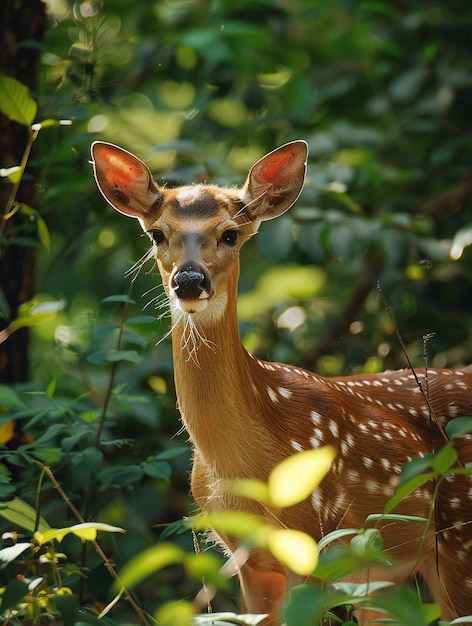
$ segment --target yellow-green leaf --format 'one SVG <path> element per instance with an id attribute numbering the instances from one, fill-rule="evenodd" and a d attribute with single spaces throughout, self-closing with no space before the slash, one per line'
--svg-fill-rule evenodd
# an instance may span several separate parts
<path id="1" fill-rule="evenodd" d="M 161 543 L 146 549 L 126 564 L 121 571 L 119 583 L 114 585 L 115 589 L 121 585 L 126 588 L 133 587 L 152 574 L 169 565 L 183 562 L 186 556 L 185 552 L 177 546 L 169 543 Z"/>
<path id="2" fill-rule="evenodd" d="M 194 528 L 198 530 L 205 530 L 212 527 L 217 533 L 232 535 L 243 539 L 252 540 L 264 524 L 256 515 L 240 511 L 222 511 L 209 514 L 203 514 L 196 517 L 193 524 Z"/>
<path id="3" fill-rule="evenodd" d="M 124 529 L 107 524 L 96 522 L 87 522 L 85 523 L 79 524 L 64 528 L 56 529 L 49 529 L 43 533 L 39 532 L 35 533 L 35 540 L 40 544 L 48 543 L 55 540 L 61 542 L 66 535 L 73 534 L 78 537 L 83 541 L 91 541 L 95 540 L 98 531 L 115 532 L 126 532 Z"/>
<path id="4" fill-rule="evenodd" d="M 269 534 L 268 541 L 268 548 L 276 559 L 287 566 L 294 572 L 301 575 L 310 575 L 314 570 L 318 561 L 318 548 L 316 542 L 307 534 L 297 530 L 282 529 L 278 529 Z"/>
<path id="5" fill-rule="evenodd" d="M 0 168 L 0 177 L 8 177 L 9 182 L 13 184 L 17 183 L 21 178 L 23 170 L 21 166 L 15 166 L 8 168 Z"/>
<path id="6" fill-rule="evenodd" d="M 14 525 L 33 533 L 36 525 L 39 531 L 46 532 L 50 527 L 42 517 L 37 518 L 37 514 L 35 509 L 25 502 L 18 498 L 15 498 L 11 501 L 5 502 L 0 502 L 0 516 Z"/>
<path id="7" fill-rule="evenodd" d="M 37 223 L 36 221 L 38 234 L 39 239 L 49 253 L 50 245 L 50 236 L 48 228 L 46 223 L 43 218 L 37 216 Z"/>
<path id="8" fill-rule="evenodd" d="M 28 88 L 22 83 L 11 77 L 0 75 L 0 110 L 11 120 L 19 123 L 23 125 L 30 126 L 33 122 L 37 112 L 37 104 L 33 98 L 31 98 Z"/>
<path id="9" fill-rule="evenodd" d="M 156 621 L 160 626 L 189 626 L 191 618 L 194 614 L 194 605 L 188 601 L 176 601 L 167 603 L 160 607 L 155 615 Z"/>
<path id="10" fill-rule="evenodd" d="M 329 445 L 319 449 L 302 451 L 286 459 L 273 470 L 269 477 L 268 485 L 270 500 L 276 507 L 287 507 L 299 503 L 311 495 L 329 470 L 331 464 L 335 457 L 335 449 Z"/>
<path id="11" fill-rule="evenodd" d="M 264 482 L 254 479 L 239 479 L 231 482 L 231 491 L 236 495 L 252 499 L 261 502 L 267 503 L 270 501 L 268 487 Z"/>

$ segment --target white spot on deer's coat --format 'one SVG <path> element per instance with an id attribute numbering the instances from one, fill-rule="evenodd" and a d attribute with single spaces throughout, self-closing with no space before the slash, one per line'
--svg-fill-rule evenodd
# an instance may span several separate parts
<path id="1" fill-rule="evenodd" d="M 333 508 L 335 512 L 336 511 L 343 510 L 345 505 L 346 498 L 346 494 L 344 491 L 340 491 L 336 499 L 333 504 Z"/>
<path id="2" fill-rule="evenodd" d="M 291 395 L 292 397 L 292 392 L 288 389 L 283 387 L 279 387 L 278 390 L 280 396 L 286 399 L 290 399 Z"/>
<path id="3" fill-rule="evenodd" d="M 379 485 L 380 484 L 375 481 L 371 480 L 367 480 L 365 483 L 365 487 L 368 492 L 370 493 L 374 493 L 379 491 Z"/>
<path id="4" fill-rule="evenodd" d="M 312 423 L 316 425 L 320 425 L 322 417 L 321 416 L 318 412 L 312 410 L 310 415 Z"/>
<path id="5" fill-rule="evenodd" d="M 355 441 L 353 435 L 350 433 L 349 432 L 346 436 L 346 442 L 349 447 L 353 447 L 355 445 Z"/>
<path id="6" fill-rule="evenodd" d="M 448 407 L 448 413 L 449 417 L 455 417 L 457 416 L 459 412 L 459 408 L 457 406 L 453 405 Z"/>
<path id="7" fill-rule="evenodd" d="M 303 447 L 302 446 L 299 442 L 292 440 L 291 443 L 291 445 L 294 450 L 298 452 L 303 451 Z"/>
<path id="8" fill-rule="evenodd" d="M 317 437 L 318 440 L 323 440 L 324 436 L 324 433 L 322 429 L 318 428 L 317 428 L 313 430 L 315 437 Z"/>
<path id="9" fill-rule="evenodd" d="M 353 470 L 349 472 L 348 477 L 349 481 L 352 482 L 357 482 L 359 479 L 359 474 L 357 471 Z"/>
<path id="10" fill-rule="evenodd" d="M 269 396 L 269 397 L 273 403 L 278 403 L 278 397 L 274 390 L 270 387 L 267 387 L 267 392 Z"/>
<path id="11" fill-rule="evenodd" d="M 319 510 L 322 506 L 323 502 L 322 500 L 322 496 L 319 490 L 317 490 L 312 494 L 311 499 L 311 501 L 312 505 L 315 510 Z"/>
<path id="12" fill-rule="evenodd" d="M 334 420 L 330 420 L 329 424 L 329 428 L 333 436 L 333 437 L 338 438 L 339 434 L 339 429 L 337 424 Z"/>

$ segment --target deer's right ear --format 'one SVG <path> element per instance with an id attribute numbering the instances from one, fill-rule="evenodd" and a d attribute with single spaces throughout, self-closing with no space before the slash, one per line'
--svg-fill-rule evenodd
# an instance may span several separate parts
<path id="1" fill-rule="evenodd" d="M 100 191 L 113 208 L 123 214 L 140 219 L 152 215 L 150 208 L 158 206 L 162 203 L 162 193 L 155 183 L 147 166 L 137 157 L 125 150 L 107 142 L 96 141 L 92 144 L 91 151 L 95 180 Z"/>

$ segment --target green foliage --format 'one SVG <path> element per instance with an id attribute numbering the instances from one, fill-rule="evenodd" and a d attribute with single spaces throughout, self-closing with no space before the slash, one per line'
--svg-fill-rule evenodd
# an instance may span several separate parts
<path id="1" fill-rule="evenodd" d="M 95 138 L 112 141 L 138 153 L 169 185 L 191 182 L 240 183 L 256 158 L 285 141 L 304 137 L 311 148 L 306 188 L 296 206 L 282 219 L 266 224 L 242 253 L 241 318 L 246 345 L 260 357 L 296 363 L 329 374 L 399 367 L 406 362 L 375 286 L 379 279 L 414 365 L 421 366 L 426 355 L 431 365 L 453 367 L 470 361 L 471 237 L 471 98 L 470 9 L 442 0 L 426 3 L 287 1 L 236 2 L 232 0 L 125 3 L 109 0 L 101 8 L 95 3 L 50 3 L 51 25 L 42 48 L 39 89 L 34 95 L 12 78 L 0 76 L 0 111 L 23 127 L 29 138 L 20 164 L 1 164 L 0 177 L 12 187 L 0 221 L 0 246 L 36 249 L 36 296 L 13 317 L 0 289 L 0 313 L 5 325 L 0 341 L 21 328 L 29 328 L 31 372 L 27 383 L 0 387 L 0 511 L 7 549 L 26 542 L 14 533 L 65 529 L 84 523 L 72 513 L 71 503 L 86 522 L 125 528 L 127 535 L 104 536 L 105 550 L 119 569 L 146 549 L 160 553 L 159 529 L 181 559 L 136 585 L 139 601 L 164 624 L 187 620 L 189 603 L 174 604 L 176 597 L 193 597 L 198 591 L 207 553 L 192 555 L 193 539 L 179 519 L 187 515 L 189 454 L 185 436 L 178 438 L 170 349 L 167 341 L 168 321 L 160 316 L 161 293 L 153 264 L 133 273 L 133 295 L 124 274 L 146 251 L 135 227 L 107 209 L 96 191 L 88 163 L 90 142 Z M 112 592 L 112 579 L 103 573 L 103 560 L 68 534 L 63 541 L 66 559 L 41 563 L 25 549 L 1 571 L 2 619 L 27 596 L 25 611 L 61 615 L 64 623 L 116 623 L 97 616 L 106 604 L 117 623 L 136 623 L 136 614 Z M 334 606 L 373 602 L 365 587 L 343 587 L 339 578 L 363 564 L 385 560 L 376 523 L 391 516 L 402 497 L 427 481 L 471 468 L 451 469 L 456 455 L 452 443 L 434 456 L 412 461 L 404 470 L 401 484 L 383 512 L 373 511 L 363 529 L 341 529 L 320 541 L 317 574 L 324 582 L 323 589 L 294 588 L 286 612 L 287 626 L 314 623 L 316 616 L 333 617 Z M 382 588 L 379 603 L 400 623 L 428 624 L 438 614 L 408 591 Z M 214 623 L 251 623 L 250 617 L 227 614 L 235 607 L 217 595 Z M 35 207 L 17 201 L 17 190 L 34 175 L 40 191 Z M 447 426 L 450 439 L 471 431 L 468 417 Z M 215 559 L 203 575 L 219 581 L 220 562 Z M 253 498 L 267 499 L 267 485 L 251 485 Z M 248 520 L 246 538 L 254 539 L 254 520 Z M 402 517 L 405 523 L 429 524 L 429 520 Z M 62 587 L 50 578 L 61 569 Z M 89 610 L 77 618 L 77 601 Z M 5 228 L 18 216 L 22 226 Z M 437 333 L 426 345 L 423 335 Z"/>

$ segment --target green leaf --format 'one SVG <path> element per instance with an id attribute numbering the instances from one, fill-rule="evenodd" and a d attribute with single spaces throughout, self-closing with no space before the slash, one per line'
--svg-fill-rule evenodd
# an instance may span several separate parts
<path id="1" fill-rule="evenodd" d="M 365 524 L 381 521 L 388 521 L 390 520 L 395 521 L 399 521 L 415 523 L 427 523 L 430 521 L 428 519 L 423 517 L 406 515 L 398 514 L 382 514 L 370 514 L 366 519 Z"/>
<path id="2" fill-rule="evenodd" d="M 6 610 L 13 607 L 17 604 L 27 595 L 28 591 L 28 585 L 24 581 L 13 578 L 8 582 L 4 591 L 2 595 L 2 599 L 0 607 L 3 614 L 4 614 Z"/>
<path id="3" fill-rule="evenodd" d="M 18 526 L 32 533 L 35 531 L 36 515 L 36 511 L 28 504 L 18 498 L 14 498 L 14 500 L 7 502 L 0 502 L 0 516 L 16 526 Z M 40 516 L 38 530 L 41 532 L 45 532 L 50 528 L 46 521 Z"/>
<path id="4" fill-rule="evenodd" d="M 78 597 L 74 594 L 62 592 L 64 593 L 56 593 L 53 597 L 53 601 L 62 618 L 63 626 L 74 626 L 78 617 L 80 605 Z"/>
<path id="5" fill-rule="evenodd" d="M 135 301 L 127 295 L 125 294 L 117 294 L 119 295 L 115 295 L 109 296 L 101 300 L 100 304 L 111 303 L 120 303 L 135 304 Z"/>
<path id="6" fill-rule="evenodd" d="M 126 320 L 126 324 L 129 325 L 147 325 L 156 320 L 156 316 L 144 315 L 139 315 L 141 316 L 137 316 L 131 317 Z"/>
<path id="7" fill-rule="evenodd" d="M 194 607 L 191 601 L 181 601 L 168 602 L 158 609 L 156 613 L 156 622 L 161 626 L 189 626 L 191 623 L 191 619 L 194 613 Z"/>
<path id="8" fill-rule="evenodd" d="M 205 580 L 206 583 L 213 584 L 219 587 L 228 588 L 227 581 L 227 577 L 221 573 L 221 557 L 214 552 L 208 551 L 203 551 L 196 553 L 188 553 L 184 562 L 185 569 L 187 574 L 197 581 Z"/>
<path id="9" fill-rule="evenodd" d="M 181 563 L 185 560 L 186 554 L 184 550 L 170 543 L 161 543 L 145 550 L 126 564 L 120 572 L 119 583 L 114 583 L 115 591 L 119 591 L 118 587 L 132 588 L 153 574 L 165 567 L 172 564 Z"/>
<path id="10" fill-rule="evenodd" d="M 44 246 L 49 253 L 50 247 L 50 236 L 48 228 L 46 223 L 43 218 L 37 216 L 36 222 L 37 226 L 39 240 Z"/>
<path id="11" fill-rule="evenodd" d="M 363 559 L 374 559 L 381 554 L 383 547 L 383 542 L 379 530 L 370 528 L 357 534 L 351 539 L 351 547 L 355 555 Z"/>
<path id="12" fill-rule="evenodd" d="M 292 588 L 289 593 L 288 601 L 284 611 L 285 626 L 312 626 L 321 622 L 325 602 L 328 597 L 328 592 L 324 589 L 309 585 L 301 585 Z"/>
<path id="13" fill-rule="evenodd" d="M 414 477 L 405 483 L 400 485 L 393 496 L 386 502 L 383 513 L 388 514 L 406 497 L 411 493 L 437 476 L 437 472 L 430 472 L 426 474 L 421 474 L 418 476 Z"/>
<path id="14" fill-rule="evenodd" d="M 28 88 L 23 84 L 15 79 L 4 75 L 0 75 L 0 110 L 11 120 L 26 126 L 31 126 L 36 116 L 37 110 L 37 105 L 34 99 L 30 95 Z"/>
<path id="15" fill-rule="evenodd" d="M 190 452 L 190 448 L 186 446 L 179 446 L 179 447 L 167 449 L 157 454 L 155 457 L 156 460 L 163 460 L 172 459 L 182 454 Z"/>
<path id="16" fill-rule="evenodd" d="M 450 439 L 466 434 L 472 433 L 472 417 L 460 417 L 452 420 L 446 425 L 445 429 L 446 433 Z"/>
<path id="17" fill-rule="evenodd" d="M 375 604 L 386 611 L 389 615 L 399 619 L 404 626 L 428 626 L 440 617 L 440 610 L 438 605 L 428 604 L 422 603 L 416 594 L 410 589 L 403 587 L 395 587 L 392 591 L 376 599 Z"/>
<path id="18" fill-rule="evenodd" d="M 22 409 L 26 408 L 26 405 L 20 397 L 12 387 L 8 385 L 0 385 L 0 408 L 5 409 Z"/>
<path id="19" fill-rule="evenodd" d="M 107 361 L 112 362 L 126 361 L 137 364 L 143 360 L 143 356 L 136 351 L 132 350 L 121 350 L 113 349 L 108 351 L 107 356 Z"/>
<path id="20" fill-rule="evenodd" d="M 335 449 L 329 445 L 322 448 L 302 451 L 291 456 L 278 465 L 269 476 L 268 485 L 270 501 L 277 507 L 287 507 L 299 503 L 311 495 L 329 470 L 335 457 Z"/>
<path id="21" fill-rule="evenodd" d="M 36 300 L 32 300 L 21 305 L 19 316 L 11 322 L 9 328 L 13 331 L 23 327 L 30 327 L 55 318 L 65 307 L 65 300 L 46 300 L 40 301 Z"/>
<path id="22" fill-rule="evenodd" d="M 116 465 L 105 468 L 98 474 L 97 479 L 102 486 L 102 487 L 113 488 L 119 488 L 131 485 L 141 479 L 143 475 L 143 471 L 138 465 Z"/>
<path id="23" fill-rule="evenodd" d="M 359 529 L 354 529 L 339 529 L 330 533 L 326 535 L 318 542 L 318 546 L 319 550 L 325 548 L 328 544 L 345 537 L 359 533 Z"/>
<path id="24" fill-rule="evenodd" d="M 156 460 L 151 462 L 143 464 L 143 470 L 145 474 L 151 477 L 155 478 L 159 478 L 164 480 L 168 482 L 170 479 L 172 470 L 170 465 L 165 461 Z"/>

